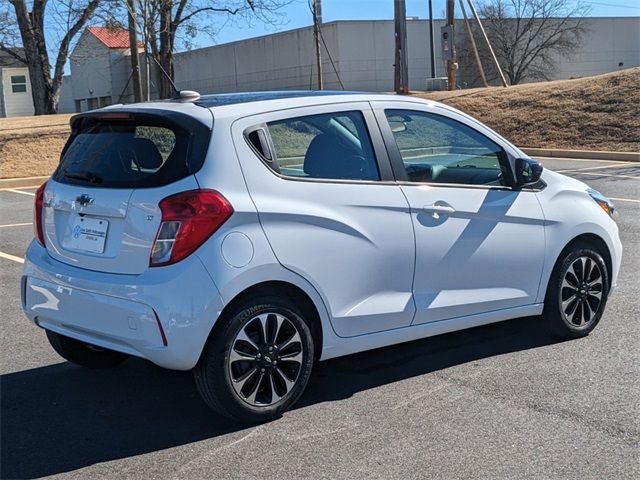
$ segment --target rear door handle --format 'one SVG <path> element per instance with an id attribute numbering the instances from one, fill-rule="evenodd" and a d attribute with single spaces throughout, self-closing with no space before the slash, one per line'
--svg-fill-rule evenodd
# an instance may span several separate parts
<path id="1" fill-rule="evenodd" d="M 423 209 L 426 212 L 432 213 L 451 214 L 455 212 L 454 208 L 448 205 L 437 205 L 436 204 L 432 205 L 424 206 Z"/>

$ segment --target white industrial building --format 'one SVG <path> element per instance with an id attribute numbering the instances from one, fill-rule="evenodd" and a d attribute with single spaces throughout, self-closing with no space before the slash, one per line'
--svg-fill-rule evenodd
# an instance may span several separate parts
<path id="1" fill-rule="evenodd" d="M 206 93 L 286 89 L 314 89 L 316 84 L 316 69 L 312 26 L 175 54 L 175 81 L 178 87 Z M 324 88 L 331 89 L 378 91 L 393 91 L 394 63 L 394 25 L 392 20 L 373 21 L 336 21 L 323 24 L 322 29 L 329 55 L 323 50 Z M 91 27 L 83 35 L 71 56 L 71 88 L 64 89 L 61 105 L 73 106 L 78 111 L 114 103 L 131 101 L 131 88 L 126 86 L 130 71 L 128 41 L 125 31 L 109 33 L 116 39 L 108 40 L 106 30 Z M 608 18 L 588 18 L 587 23 L 588 32 L 579 50 L 570 57 L 558 62 L 555 78 L 560 79 L 599 74 L 640 65 L 640 17 L 612 17 Z M 427 20 L 407 20 L 409 87 L 413 90 L 425 90 L 425 80 L 430 76 L 429 26 Z M 436 76 L 445 75 L 438 32 L 444 20 L 435 20 Z M 156 96 L 152 81 L 151 96 Z M 465 72 L 460 72 L 460 78 L 465 79 Z"/>
<path id="2" fill-rule="evenodd" d="M 34 111 L 28 67 L 7 53 L 0 51 L 0 118 L 5 117 L 27 115 L 33 115 Z M 23 54 L 20 50 L 18 53 Z"/>

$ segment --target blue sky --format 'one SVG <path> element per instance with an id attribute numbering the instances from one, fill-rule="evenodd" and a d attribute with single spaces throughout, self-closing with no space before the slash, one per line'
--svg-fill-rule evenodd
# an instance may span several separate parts
<path id="1" fill-rule="evenodd" d="M 323 18 L 324 22 L 340 20 L 393 19 L 393 0 L 323 0 Z M 306 0 L 296 0 L 290 5 L 286 7 L 286 23 L 277 27 L 256 24 L 250 27 L 246 25 L 227 25 L 218 35 L 213 43 L 223 43 L 295 28 L 311 25 L 312 19 Z M 584 1 L 592 6 L 590 16 L 640 16 L 640 0 L 615 0 L 611 2 L 601 1 Z M 407 15 L 422 18 L 428 18 L 428 0 L 407 0 Z M 446 0 L 433 0 L 434 18 L 444 18 Z M 211 40 L 207 37 L 198 38 L 197 46 L 201 47 L 212 44 Z"/>

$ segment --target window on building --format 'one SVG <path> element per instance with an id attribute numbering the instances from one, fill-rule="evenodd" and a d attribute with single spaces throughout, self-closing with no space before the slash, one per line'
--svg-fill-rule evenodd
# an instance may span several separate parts
<path id="1" fill-rule="evenodd" d="M 380 180 L 372 145 L 362 113 L 357 111 L 349 111 L 337 113 L 323 114 L 292 118 L 268 123 L 268 127 L 275 150 L 275 155 L 280 173 L 284 175 L 307 178 L 358 180 Z"/>
<path id="2" fill-rule="evenodd" d="M 27 93 L 27 84 L 26 75 L 11 75 L 11 83 L 12 93 Z"/>

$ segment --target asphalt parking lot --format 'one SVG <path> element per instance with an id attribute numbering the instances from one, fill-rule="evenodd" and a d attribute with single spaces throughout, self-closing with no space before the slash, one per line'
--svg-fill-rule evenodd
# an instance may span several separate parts
<path id="1" fill-rule="evenodd" d="M 543 159 L 544 166 L 581 179 L 614 200 L 618 208 L 624 257 L 616 291 L 598 328 L 586 339 L 562 342 L 542 332 L 536 318 L 524 318 L 328 361 L 317 365 L 311 384 L 297 407 L 277 421 L 251 428 L 214 416 L 197 395 L 190 372 L 170 372 L 136 358 L 111 371 L 87 371 L 62 361 L 49 346 L 42 331 L 28 322 L 21 313 L 19 294 L 21 259 L 32 236 L 31 211 L 34 187 L 0 191 L 0 293 L 2 298 L 0 348 L 0 477 L 5 478 L 30 478 L 54 475 L 66 478 L 310 478 L 640 478 L 640 164 L 586 160 Z"/>

